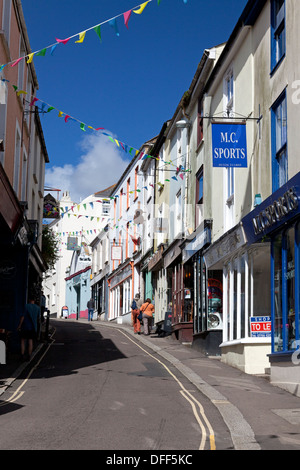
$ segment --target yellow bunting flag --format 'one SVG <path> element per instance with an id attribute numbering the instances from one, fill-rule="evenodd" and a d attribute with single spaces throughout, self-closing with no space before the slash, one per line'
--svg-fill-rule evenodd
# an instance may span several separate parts
<path id="1" fill-rule="evenodd" d="M 77 43 L 83 43 L 84 39 L 85 39 L 86 31 L 82 32 L 79 34 L 79 40 L 75 41 Z"/>
<path id="2" fill-rule="evenodd" d="M 148 0 L 148 1 L 140 5 L 140 8 L 137 10 L 133 10 L 134 13 L 138 14 L 142 14 L 142 13 L 149 2 L 151 0 Z"/>
<path id="3" fill-rule="evenodd" d="M 34 53 L 30 53 L 28 56 L 27 64 L 30 64 L 31 63 L 33 59 Z"/>

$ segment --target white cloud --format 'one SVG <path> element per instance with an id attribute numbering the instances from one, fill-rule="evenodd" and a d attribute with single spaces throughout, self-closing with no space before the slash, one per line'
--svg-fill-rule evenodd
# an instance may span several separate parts
<path id="1" fill-rule="evenodd" d="M 127 154 L 119 151 L 117 145 L 115 145 L 105 136 L 101 134 L 97 135 L 88 135 L 84 137 L 81 143 L 82 155 L 78 164 L 74 165 L 68 163 L 60 167 L 56 166 L 46 170 L 46 175 L 45 179 L 46 185 L 66 191 L 70 192 L 71 199 L 75 202 L 77 202 L 96 192 L 103 190 L 117 182 L 128 165 L 130 160 L 125 160 Z"/>

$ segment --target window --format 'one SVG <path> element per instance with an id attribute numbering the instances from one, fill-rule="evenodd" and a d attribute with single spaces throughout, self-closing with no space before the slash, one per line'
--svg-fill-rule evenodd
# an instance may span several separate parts
<path id="1" fill-rule="evenodd" d="M 176 198 L 176 203 L 175 212 L 176 210 L 175 217 L 175 236 L 181 234 L 182 228 L 182 213 L 181 215 L 182 209 L 182 203 L 181 190 L 177 193 Z"/>
<path id="2" fill-rule="evenodd" d="M 203 166 L 195 178 L 197 178 L 196 183 L 196 203 L 199 204 L 203 204 Z"/>
<path id="3" fill-rule="evenodd" d="M 138 173 L 139 169 L 140 168 L 136 167 L 135 172 L 135 181 L 134 198 L 135 200 L 138 196 L 137 190 L 138 188 Z"/>
<path id="4" fill-rule="evenodd" d="M 201 222 L 202 217 L 203 213 L 203 206 L 202 208 L 203 202 L 203 190 L 204 192 L 203 184 L 204 180 L 203 175 L 203 167 L 201 167 L 201 168 L 196 177 L 196 226 L 198 226 Z"/>
<path id="5" fill-rule="evenodd" d="M 231 67 L 224 78 L 224 111 L 228 117 L 233 116 L 234 106 L 234 81 L 233 70 Z"/>
<path id="6" fill-rule="evenodd" d="M 203 139 L 203 99 L 200 99 L 198 102 L 198 119 L 197 138 L 197 146 L 199 146 Z"/>
<path id="7" fill-rule="evenodd" d="M 11 0 L 4 0 L 3 10 L 2 27 L 2 28 L 4 32 L 5 38 L 8 44 L 9 47 L 10 43 L 10 29 L 11 9 Z"/>
<path id="8" fill-rule="evenodd" d="M 104 215 L 108 215 L 110 212 L 110 202 L 108 201 L 104 201 L 103 199 L 102 204 L 102 214 Z"/>
<path id="9" fill-rule="evenodd" d="M 128 179 L 127 182 L 127 205 L 126 209 L 128 210 L 130 205 L 130 179 Z"/>
<path id="10" fill-rule="evenodd" d="M 24 81 L 24 80 L 25 61 L 21 60 L 18 65 L 18 89 L 21 90 L 23 89 Z M 24 57 L 26 54 L 25 46 L 21 38 L 20 51 L 20 56 L 18 57 Z"/>
<path id="11" fill-rule="evenodd" d="M 18 196 L 19 192 L 20 173 L 21 161 L 21 137 L 19 129 L 17 127 L 16 134 L 15 148 L 14 167 L 14 171 L 13 188 Z"/>
<path id="12" fill-rule="evenodd" d="M 271 70 L 273 71 L 274 69 L 285 55 L 286 42 L 285 23 L 285 0 L 272 0 L 271 7 Z"/>
<path id="13" fill-rule="evenodd" d="M 273 324 L 272 353 L 285 352 L 295 350 L 299 344 L 299 280 L 299 224 L 295 227 L 293 226 L 286 231 L 276 236 L 272 242 L 272 292 L 273 290 L 272 307 Z"/>
<path id="14" fill-rule="evenodd" d="M 27 188 L 27 154 L 25 149 L 24 148 L 23 155 L 22 176 L 21 198 L 22 202 L 26 200 Z"/>
<path id="15" fill-rule="evenodd" d="M 228 168 L 226 169 L 227 175 L 227 202 L 234 194 L 234 168 Z"/>
<path id="16" fill-rule="evenodd" d="M 287 109 L 286 94 L 284 93 L 272 107 L 272 170 L 273 192 L 287 182 L 288 178 L 287 142 Z"/>

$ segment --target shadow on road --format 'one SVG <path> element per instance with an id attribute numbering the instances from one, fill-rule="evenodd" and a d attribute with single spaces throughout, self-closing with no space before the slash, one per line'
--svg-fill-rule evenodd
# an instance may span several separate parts
<path id="1" fill-rule="evenodd" d="M 77 374 L 79 369 L 94 366 L 103 363 L 125 359 L 126 357 L 116 346 L 112 340 L 103 337 L 99 330 L 95 329 L 91 323 L 79 323 L 75 321 L 69 321 L 51 320 L 51 326 L 55 329 L 54 340 L 47 354 L 43 360 L 39 365 L 35 373 L 35 378 L 50 378 L 55 376 Z"/>

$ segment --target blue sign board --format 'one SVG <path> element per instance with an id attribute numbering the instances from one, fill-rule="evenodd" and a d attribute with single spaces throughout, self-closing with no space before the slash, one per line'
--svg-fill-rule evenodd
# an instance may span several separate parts
<path id="1" fill-rule="evenodd" d="M 226 124 L 220 123 L 212 123 L 212 136 L 213 158 L 213 167 L 224 167 L 247 168 L 247 147 L 246 124 L 237 123 L 239 124 L 231 123 Z"/>
<path id="2" fill-rule="evenodd" d="M 279 229 L 288 225 L 286 224 L 300 214 L 300 172 L 291 179 L 265 200 L 245 217 L 242 220 L 243 227 L 249 244 L 261 241 L 261 239 L 267 236 L 271 236 Z"/>

